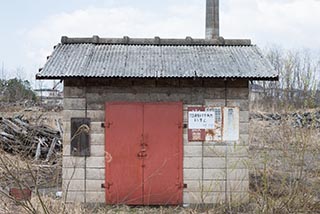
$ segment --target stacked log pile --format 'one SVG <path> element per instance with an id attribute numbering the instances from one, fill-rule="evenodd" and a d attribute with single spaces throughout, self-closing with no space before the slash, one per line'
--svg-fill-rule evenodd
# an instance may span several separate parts
<path id="1" fill-rule="evenodd" d="M 250 114 L 250 119 L 258 120 L 263 121 L 268 121 L 274 124 L 279 124 L 284 121 L 289 121 L 289 122 L 293 127 L 300 128 L 320 128 L 320 110 L 316 110 L 318 111 L 308 112 L 298 112 L 282 114 L 276 113 L 265 113 L 255 112 Z"/>
<path id="2" fill-rule="evenodd" d="M 61 125 L 57 120 L 57 130 L 45 125 L 31 125 L 28 121 L 23 119 L 23 116 L 19 116 L 12 118 L 0 118 L 0 147 L 5 151 L 12 154 L 18 154 L 22 157 L 31 157 L 35 160 L 44 160 L 48 161 L 58 152 L 62 152 L 62 130 Z"/>

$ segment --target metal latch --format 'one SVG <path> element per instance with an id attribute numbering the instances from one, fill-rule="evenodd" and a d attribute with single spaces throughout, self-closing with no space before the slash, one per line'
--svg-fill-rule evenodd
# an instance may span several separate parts
<path id="1" fill-rule="evenodd" d="M 105 188 L 109 190 L 110 188 L 113 184 L 113 182 L 107 182 L 107 185 L 103 184 L 100 186 L 103 188 Z"/>

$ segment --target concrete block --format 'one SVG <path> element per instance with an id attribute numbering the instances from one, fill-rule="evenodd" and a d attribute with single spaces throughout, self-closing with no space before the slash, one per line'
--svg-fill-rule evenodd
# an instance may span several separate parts
<path id="1" fill-rule="evenodd" d="M 184 160 L 183 164 L 184 168 L 185 169 L 189 168 L 198 169 L 202 168 L 202 158 L 200 157 L 185 157 Z"/>
<path id="2" fill-rule="evenodd" d="M 71 140 L 70 142 L 71 136 L 71 135 L 70 131 L 66 131 L 66 129 L 64 129 L 63 138 L 63 145 L 67 145 L 70 144 Z"/>
<path id="3" fill-rule="evenodd" d="M 240 131 L 239 129 L 240 132 L 238 133 L 243 134 L 249 134 L 249 123 L 240 123 L 239 127 Z"/>
<path id="4" fill-rule="evenodd" d="M 84 180 L 63 180 L 62 187 L 63 190 L 66 191 L 84 191 L 85 187 L 84 186 Z"/>
<path id="5" fill-rule="evenodd" d="M 184 183 L 187 184 L 187 188 L 184 189 L 184 191 L 197 192 L 203 192 L 201 191 L 210 192 L 220 192 L 225 191 L 225 181 L 217 180 L 204 180 L 203 182 L 199 180 L 184 180 Z"/>
<path id="6" fill-rule="evenodd" d="M 104 145 L 100 145 L 92 144 L 91 147 L 91 157 L 104 157 L 105 153 L 105 147 Z"/>
<path id="7" fill-rule="evenodd" d="M 64 87 L 64 98 L 76 98 L 80 97 L 84 98 L 85 96 L 85 87 L 65 86 Z"/>
<path id="8" fill-rule="evenodd" d="M 226 146 L 220 145 L 205 145 L 203 149 L 205 150 L 203 151 L 204 157 L 224 157 L 226 153 Z"/>
<path id="9" fill-rule="evenodd" d="M 228 169 L 247 169 L 251 166 L 250 161 L 250 159 L 246 157 L 229 157 L 228 160 Z"/>
<path id="10" fill-rule="evenodd" d="M 223 157 L 204 157 L 203 160 L 203 168 L 208 169 L 222 169 L 226 168 L 226 159 Z"/>
<path id="11" fill-rule="evenodd" d="M 90 100 L 87 100 L 87 109 L 90 110 L 103 110 L 104 112 L 105 108 L 105 103 L 103 102 L 93 102 L 91 101 L 90 103 Z"/>
<path id="12" fill-rule="evenodd" d="M 90 133 L 93 134 L 104 134 L 105 132 L 104 128 L 102 126 L 101 128 L 101 123 L 103 122 L 91 122 L 91 125 L 90 123 L 91 128 Z"/>
<path id="13" fill-rule="evenodd" d="M 225 105 L 225 99 L 206 99 L 205 102 L 205 106 L 220 107 L 224 107 Z"/>
<path id="14" fill-rule="evenodd" d="M 247 157 L 248 155 L 248 146 L 239 145 L 235 143 L 234 144 L 222 145 L 208 145 L 204 146 L 204 157 L 225 157 L 226 155 L 229 157 Z"/>
<path id="15" fill-rule="evenodd" d="M 64 197 L 66 197 L 66 202 L 75 203 L 84 203 L 85 199 L 84 201 L 84 196 L 85 196 L 84 192 L 76 191 L 69 191 L 68 193 L 64 192 Z"/>
<path id="16" fill-rule="evenodd" d="M 84 98 L 64 98 L 64 110 L 85 110 L 86 108 L 86 99 Z"/>
<path id="17" fill-rule="evenodd" d="M 65 122 L 70 122 L 71 120 L 71 118 L 77 118 L 81 117 L 79 118 L 85 117 L 85 111 L 83 110 L 63 110 L 63 122 L 65 125 Z"/>
<path id="18" fill-rule="evenodd" d="M 207 204 L 220 204 L 224 202 L 225 200 L 225 193 L 223 192 L 218 192 L 220 193 L 216 192 L 212 193 L 213 192 L 206 192 L 208 193 L 204 194 L 204 203 Z"/>
<path id="19" fill-rule="evenodd" d="M 249 123 L 249 111 L 240 111 L 239 115 L 240 123 Z"/>
<path id="20" fill-rule="evenodd" d="M 100 123 L 104 122 L 105 118 L 105 111 L 99 110 L 88 110 L 87 113 L 87 117 L 91 119 L 92 122 L 100 122 Z"/>
<path id="21" fill-rule="evenodd" d="M 105 180 L 86 180 L 86 188 L 88 192 L 105 192 L 105 189 L 103 188 L 101 188 L 101 184 L 104 184 L 105 182 Z"/>
<path id="22" fill-rule="evenodd" d="M 85 172 L 84 168 L 63 168 L 62 171 L 62 176 L 63 180 L 80 180 L 85 179 L 85 177 L 84 172 Z"/>
<path id="23" fill-rule="evenodd" d="M 199 192 L 183 192 L 183 203 L 186 204 L 198 204 L 202 202 L 202 200 L 201 193 Z"/>
<path id="24" fill-rule="evenodd" d="M 105 196 L 105 192 L 86 192 L 86 202 L 89 203 L 106 203 Z"/>
<path id="25" fill-rule="evenodd" d="M 105 134 L 103 133 L 99 134 L 93 133 L 90 134 L 91 145 L 105 145 Z"/>
<path id="26" fill-rule="evenodd" d="M 71 148 L 70 144 L 64 144 L 63 147 L 63 156 L 70 156 L 70 148 Z"/>
<path id="27" fill-rule="evenodd" d="M 228 169 L 228 180 L 249 180 L 249 170 L 247 169 Z"/>
<path id="28" fill-rule="evenodd" d="M 217 180 L 204 180 L 203 183 L 203 187 L 205 192 L 224 192 L 225 190 L 226 185 L 225 184 L 226 182 L 225 181 Z"/>
<path id="29" fill-rule="evenodd" d="M 202 146 L 200 145 L 191 145 L 188 144 L 184 145 L 184 157 L 201 157 L 202 155 Z"/>
<path id="30" fill-rule="evenodd" d="M 86 164 L 87 168 L 104 168 L 105 166 L 105 160 L 104 156 L 100 157 L 96 157 L 90 156 L 92 157 L 87 157 L 87 162 Z"/>
<path id="31" fill-rule="evenodd" d="M 241 99 L 245 100 L 249 98 L 249 89 L 247 88 L 228 88 L 227 93 L 228 100 L 229 99 Z M 228 105 L 231 106 L 233 105 Z"/>
<path id="32" fill-rule="evenodd" d="M 64 134 L 69 133 L 70 137 L 71 135 L 71 120 L 67 121 L 63 121 Z"/>
<path id="33" fill-rule="evenodd" d="M 249 134 L 248 133 L 246 134 L 240 134 L 240 144 L 243 145 L 249 145 Z"/>
<path id="34" fill-rule="evenodd" d="M 87 179 L 90 180 L 104 180 L 105 178 L 105 168 L 88 168 L 86 169 L 87 173 Z"/>
<path id="35" fill-rule="evenodd" d="M 85 161 L 84 157 L 72 157 L 64 156 L 63 159 L 63 168 L 75 168 L 73 167 L 79 168 L 84 167 Z"/>
<path id="36" fill-rule="evenodd" d="M 204 179 L 207 180 L 222 180 L 226 179 L 226 170 L 224 169 L 204 169 Z"/>
<path id="37" fill-rule="evenodd" d="M 201 180 L 202 178 L 202 169 L 185 169 L 183 170 L 184 180 Z"/>

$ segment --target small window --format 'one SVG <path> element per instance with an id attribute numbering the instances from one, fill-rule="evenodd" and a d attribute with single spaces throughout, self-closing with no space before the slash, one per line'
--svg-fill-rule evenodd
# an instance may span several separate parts
<path id="1" fill-rule="evenodd" d="M 90 156 L 90 134 L 89 136 L 90 128 L 90 122 L 91 122 L 90 118 L 71 118 L 71 150 L 70 152 L 72 156 L 77 156 L 81 157 L 86 156 Z"/>

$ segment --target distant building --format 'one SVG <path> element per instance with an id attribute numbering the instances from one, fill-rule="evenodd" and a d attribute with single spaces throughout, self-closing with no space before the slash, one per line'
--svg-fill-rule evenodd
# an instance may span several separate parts
<path id="1" fill-rule="evenodd" d="M 63 104 L 63 92 L 60 91 L 56 89 L 35 89 L 34 91 L 36 94 L 41 103 L 43 104 L 55 106 L 62 106 Z"/>

